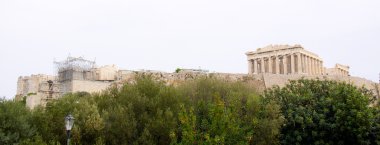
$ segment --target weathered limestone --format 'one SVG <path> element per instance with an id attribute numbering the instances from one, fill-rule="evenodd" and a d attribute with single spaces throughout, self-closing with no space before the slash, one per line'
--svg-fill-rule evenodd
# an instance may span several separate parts
<path id="1" fill-rule="evenodd" d="M 253 71 L 254 61 L 255 60 L 249 60 L 248 67 L 248 71 L 251 72 Z"/>
<path id="2" fill-rule="evenodd" d="M 349 71 L 349 66 L 338 64 L 336 64 L 334 68 L 330 68 L 326 70 L 326 75 L 331 75 L 346 76 L 350 76 Z"/>
<path id="3" fill-rule="evenodd" d="M 276 85 L 284 86 L 290 80 L 303 78 L 303 77 L 312 79 L 319 78 L 326 78 L 334 80 L 339 80 L 351 82 L 360 85 L 364 84 L 371 89 L 372 85 L 370 81 L 359 78 L 353 78 L 349 76 L 349 67 L 344 65 L 336 64 L 335 68 L 327 69 L 323 66 L 323 60 L 315 54 L 305 50 L 302 46 L 298 45 L 291 46 L 287 45 L 271 45 L 264 48 L 260 48 L 253 52 L 247 52 L 248 64 L 248 74 L 207 73 L 208 71 L 197 69 L 182 69 L 177 73 L 167 73 L 158 71 L 146 70 L 137 71 L 125 70 L 120 70 L 114 65 L 109 65 L 100 67 L 96 67 L 95 62 L 86 60 L 80 57 L 78 58 L 69 57 L 66 61 L 60 62 L 55 62 L 58 66 L 58 76 L 39 75 L 35 75 L 24 77 L 20 77 L 17 84 L 17 91 L 16 100 L 22 100 L 25 96 L 27 106 L 33 108 L 39 105 L 44 106 L 48 100 L 56 99 L 67 93 L 85 91 L 90 93 L 102 91 L 115 84 L 120 85 L 126 82 L 134 82 L 135 74 L 149 74 L 153 75 L 155 79 L 165 82 L 166 84 L 175 86 L 184 81 L 190 79 L 194 79 L 198 77 L 216 77 L 230 81 L 252 81 L 254 85 L 259 88 L 267 88 Z"/>
<path id="4" fill-rule="evenodd" d="M 247 79 L 247 76 L 243 74 L 232 74 L 210 73 L 206 70 L 196 69 L 182 69 L 177 73 L 166 73 L 158 71 L 148 70 L 140 70 L 136 71 L 124 70 L 120 70 L 114 65 L 108 65 L 100 67 L 95 67 L 95 63 L 79 58 L 70 57 L 65 62 L 56 62 L 58 65 L 58 76 L 39 75 L 35 75 L 23 77 L 19 77 L 17 84 L 17 91 L 16 100 L 21 100 L 26 99 L 26 106 L 33 109 L 38 106 L 45 106 L 48 101 L 53 99 L 57 99 L 67 93 L 80 92 L 84 91 L 85 92 L 91 93 L 103 91 L 114 84 L 122 84 L 125 82 L 129 82 L 134 83 L 136 74 L 149 74 L 154 76 L 157 80 L 161 80 L 167 83 L 167 85 L 176 85 L 181 82 L 189 79 L 193 79 L 201 76 L 212 77 L 216 77 L 230 81 L 243 81 Z M 253 64 L 251 70 L 255 70 L 259 67 L 261 72 L 270 72 L 268 65 L 272 61 L 262 58 L 264 59 L 252 60 Z M 253 84 L 259 84 L 257 88 L 264 86 L 264 85 L 257 81 Z"/>
<path id="5" fill-rule="evenodd" d="M 291 46 L 287 45 L 270 45 L 263 48 L 259 48 L 255 51 L 246 53 L 248 60 L 249 66 L 253 66 L 255 68 L 249 70 L 248 74 L 258 74 L 262 73 L 279 74 L 301 74 L 320 75 L 322 74 L 321 70 L 323 66 L 317 63 L 323 63 L 323 60 L 319 56 L 315 54 L 305 50 L 302 46 L 298 45 Z M 253 64 L 256 60 L 260 60 L 260 67 L 258 68 Z M 275 67 L 272 67 L 273 63 L 271 58 L 275 58 Z M 263 62 L 267 59 L 268 63 Z M 264 69 L 268 67 L 270 69 Z M 276 63 L 279 62 L 279 64 Z"/>
<path id="6" fill-rule="evenodd" d="M 261 61 L 260 66 L 260 71 L 261 73 L 265 73 L 265 66 L 264 57 L 262 57 L 260 63 Z"/>
<path id="7" fill-rule="evenodd" d="M 284 66 L 283 70 L 284 68 L 283 74 L 288 74 L 288 60 L 286 55 L 284 55 L 283 58 L 283 68 Z"/>
<path id="8" fill-rule="evenodd" d="M 289 73 L 295 73 L 295 66 L 294 55 L 292 54 L 290 55 L 291 59 L 290 63 L 291 65 L 291 72 Z"/>
<path id="9" fill-rule="evenodd" d="M 297 73 L 300 74 L 302 73 L 302 64 L 301 53 L 297 53 Z"/>
<path id="10" fill-rule="evenodd" d="M 358 87 L 362 87 L 363 86 L 368 89 L 373 91 L 377 89 L 374 87 L 379 87 L 379 84 L 364 78 L 349 76 L 329 75 L 318 75 L 320 76 L 314 75 L 306 75 L 294 74 L 286 75 L 266 74 L 260 74 L 258 75 L 249 75 L 251 76 L 258 79 L 262 78 L 264 82 L 266 88 L 268 88 L 278 85 L 276 86 L 284 87 L 289 81 L 290 80 L 297 80 L 302 78 L 307 79 L 312 79 L 329 80 L 333 80 L 342 82 L 351 83 Z"/>
<path id="11" fill-rule="evenodd" d="M 16 95 L 15 100 L 20 101 L 24 99 L 26 100 L 26 103 L 27 107 L 32 108 L 36 107 L 38 105 L 44 104 L 47 100 L 54 99 L 58 98 L 60 96 L 59 91 L 59 86 L 60 84 L 56 81 L 58 77 L 48 75 L 40 74 L 36 75 L 35 75 L 20 77 L 18 78 L 17 87 L 17 91 Z"/>
<path id="12" fill-rule="evenodd" d="M 275 69 L 276 74 L 280 74 L 280 61 L 279 57 L 275 57 L 276 62 L 275 66 L 276 64 Z M 255 70 L 255 72 L 256 72 L 256 71 Z"/>

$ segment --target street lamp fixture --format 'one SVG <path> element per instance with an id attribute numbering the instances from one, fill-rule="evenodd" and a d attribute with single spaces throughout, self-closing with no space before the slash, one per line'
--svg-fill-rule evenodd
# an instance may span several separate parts
<path id="1" fill-rule="evenodd" d="M 71 144 L 70 143 L 70 136 L 71 130 L 74 124 L 74 117 L 70 114 L 66 116 L 65 119 L 65 124 L 67 136 L 67 145 Z"/>

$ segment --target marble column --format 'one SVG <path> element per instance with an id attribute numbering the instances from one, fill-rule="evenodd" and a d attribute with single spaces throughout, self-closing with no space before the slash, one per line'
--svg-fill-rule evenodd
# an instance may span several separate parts
<path id="1" fill-rule="evenodd" d="M 289 55 L 291 56 L 291 64 L 290 67 L 291 65 L 291 70 L 290 74 L 295 74 L 295 61 L 294 54 Z"/>
<path id="2" fill-rule="evenodd" d="M 265 61 L 263 56 L 261 59 L 261 73 L 265 73 Z"/>
<path id="3" fill-rule="evenodd" d="M 268 59 L 268 69 L 269 73 L 273 73 L 273 69 L 272 71 L 273 66 L 272 61 L 273 61 L 272 56 L 269 56 Z"/>
<path id="4" fill-rule="evenodd" d="M 318 74 L 321 75 L 322 75 L 322 63 L 319 59 L 318 61 Z"/>
<path id="5" fill-rule="evenodd" d="M 316 74 L 319 75 L 320 74 L 319 71 L 319 61 L 320 60 L 316 59 Z"/>
<path id="6" fill-rule="evenodd" d="M 305 55 L 303 56 L 304 60 L 304 72 L 306 73 L 310 73 L 308 71 L 308 67 L 307 56 Z"/>
<path id="7" fill-rule="evenodd" d="M 306 59 L 307 73 L 310 74 L 311 74 L 310 67 L 310 59 L 307 55 L 306 57 L 305 55 Z"/>
<path id="8" fill-rule="evenodd" d="M 321 61 L 321 74 L 325 74 L 325 70 L 322 59 Z"/>
<path id="9" fill-rule="evenodd" d="M 317 62 L 315 62 L 316 66 L 315 65 L 316 69 L 314 70 L 316 70 L 315 74 L 319 75 L 319 60 L 318 59 L 314 60 Z"/>
<path id="10" fill-rule="evenodd" d="M 275 56 L 275 66 L 276 74 L 280 74 L 280 63 L 279 56 Z"/>
<path id="11" fill-rule="evenodd" d="M 253 69 L 253 60 L 248 60 L 248 74 L 253 74 L 253 72 L 251 71 L 253 71 L 252 67 Z"/>
<path id="12" fill-rule="evenodd" d="M 316 74 L 319 75 L 319 61 L 320 60 L 316 59 Z"/>
<path id="13" fill-rule="evenodd" d="M 252 60 L 254 61 L 253 64 L 253 70 L 254 74 L 258 74 L 258 68 L 257 70 L 258 66 L 257 59 Z"/>
<path id="14" fill-rule="evenodd" d="M 302 67 L 301 62 L 302 64 L 301 58 L 301 54 L 299 53 L 297 53 L 297 73 L 300 74 L 302 73 Z"/>
<path id="15" fill-rule="evenodd" d="M 311 71 L 310 69 L 311 73 L 312 74 L 314 75 L 314 67 L 313 62 L 314 64 L 314 58 L 310 57 L 310 65 Z"/>
<path id="16" fill-rule="evenodd" d="M 301 54 L 301 62 L 302 60 L 301 65 L 302 66 L 301 71 L 302 73 L 306 73 L 305 64 L 305 59 L 304 54 Z"/>
<path id="17" fill-rule="evenodd" d="M 287 57 L 285 54 L 283 57 L 283 66 L 284 74 L 287 74 L 288 72 L 288 62 Z"/>
<path id="18" fill-rule="evenodd" d="M 308 74 L 313 74 L 312 65 L 312 59 L 313 58 L 309 57 L 308 58 L 309 62 L 308 60 L 309 64 L 309 71 L 310 73 Z"/>
<path id="19" fill-rule="evenodd" d="M 314 75 L 315 73 L 315 60 L 312 56 L 311 59 L 311 72 L 313 73 L 310 73 Z"/>

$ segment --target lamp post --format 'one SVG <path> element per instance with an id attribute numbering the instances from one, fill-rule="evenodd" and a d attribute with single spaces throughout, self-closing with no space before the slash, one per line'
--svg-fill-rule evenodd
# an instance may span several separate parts
<path id="1" fill-rule="evenodd" d="M 70 136 L 71 130 L 74 124 L 74 117 L 70 114 L 66 116 L 65 119 L 65 124 L 67 136 L 67 145 L 71 144 L 70 143 Z"/>

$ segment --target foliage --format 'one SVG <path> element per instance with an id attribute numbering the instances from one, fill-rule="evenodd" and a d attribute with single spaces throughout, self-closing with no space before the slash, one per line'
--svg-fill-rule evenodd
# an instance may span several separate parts
<path id="1" fill-rule="evenodd" d="M 380 109 L 378 105 L 370 106 L 370 91 L 347 84 L 332 81 L 306 80 L 293 81 L 284 88 L 276 87 L 268 90 L 262 95 L 258 94 L 256 90 L 244 82 L 230 82 L 212 77 L 189 80 L 178 86 L 167 86 L 163 82 L 155 81 L 150 75 L 142 75 L 137 77 L 135 82 L 118 87 L 113 87 L 101 93 L 90 94 L 85 92 L 70 93 L 57 100 L 49 102 L 45 108 L 40 107 L 32 110 L 27 109 L 22 102 L 0 100 L 0 144 L 37 144 L 42 145 L 51 144 L 55 145 L 66 144 L 66 135 L 64 125 L 64 117 L 70 113 L 76 118 L 72 132 L 71 143 L 76 144 L 122 145 L 127 144 L 212 144 L 254 144 L 258 145 L 277 144 L 379 144 L 380 126 Z"/>
<path id="2" fill-rule="evenodd" d="M 37 134 L 36 129 L 33 125 L 29 122 L 31 118 L 29 111 L 22 102 L 17 102 L 9 101 L 2 99 L 0 99 L 0 144 L 14 144 L 32 137 L 36 135 Z"/>
<path id="3" fill-rule="evenodd" d="M 268 103 L 263 100 L 256 92 L 253 88 L 251 88 L 246 84 L 239 82 L 228 82 L 221 80 L 210 78 L 202 78 L 191 82 L 191 81 L 178 88 L 182 94 L 181 96 L 187 96 L 189 102 L 182 106 L 179 114 L 180 130 L 178 130 L 176 142 L 180 144 L 277 144 L 278 142 L 279 129 L 282 124 L 283 120 L 279 111 L 279 107 L 272 102 Z M 264 125 L 268 125 L 267 128 L 260 127 Z M 265 130 L 271 130 L 271 133 L 266 132 Z"/>
<path id="4" fill-rule="evenodd" d="M 358 88 L 350 84 L 333 81 L 309 80 L 302 79 L 297 81 L 291 81 L 286 87 L 282 88 L 276 87 L 267 91 L 264 95 L 267 100 L 275 100 L 280 104 L 282 113 L 286 120 L 285 124 L 281 131 L 282 132 L 281 143 L 285 144 L 371 144 L 370 134 L 373 126 L 375 126 L 373 109 L 369 107 L 370 103 L 369 99 L 373 96 L 371 93 L 363 88 Z"/>
<path id="5" fill-rule="evenodd" d="M 374 107 L 373 112 L 374 116 L 373 120 L 373 124 L 370 131 L 369 138 L 371 139 L 369 139 L 371 143 L 369 144 L 378 144 L 376 145 L 380 144 L 380 136 L 379 138 L 380 134 L 380 108 L 378 105 Z"/>
<path id="6" fill-rule="evenodd" d="M 20 121 L 1 120 L 11 123 L 15 123 L 9 132 L 14 133 L 27 133 L 22 138 L 14 138 L 11 143 L 32 144 L 65 144 L 66 138 L 63 119 L 70 112 L 75 118 L 75 124 L 72 130 L 72 143 L 77 144 L 194 144 L 271 144 L 278 143 L 278 138 L 279 133 L 275 131 L 270 133 L 265 130 L 278 130 L 283 120 L 280 116 L 278 106 L 271 104 L 266 104 L 260 97 L 255 90 L 240 82 L 227 82 L 211 78 L 205 78 L 189 81 L 177 87 L 168 86 L 161 82 L 153 80 L 150 75 L 143 75 L 136 78 L 136 82 L 132 84 L 126 84 L 120 88 L 113 87 L 101 93 L 95 94 L 90 94 L 83 92 L 68 94 L 57 100 L 48 103 L 45 108 L 36 108 L 32 111 L 27 110 L 22 104 L 4 108 L 3 114 L 12 113 L 14 109 L 22 110 L 27 115 L 17 114 L 13 120 L 19 119 Z M 6 102 L 16 104 L 16 102 Z"/>
<path id="7" fill-rule="evenodd" d="M 179 73 L 182 69 L 178 68 L 175 70 L 175 73 Z"/>

